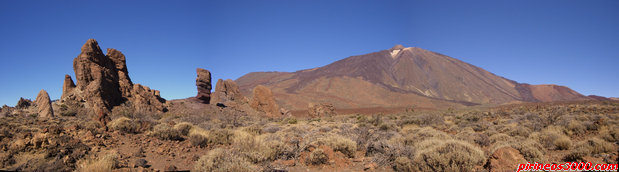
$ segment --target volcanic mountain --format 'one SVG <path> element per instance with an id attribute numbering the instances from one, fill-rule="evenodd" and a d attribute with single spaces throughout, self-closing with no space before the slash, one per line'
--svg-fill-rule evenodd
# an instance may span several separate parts
<path id="1" fill-rule="evenodd" d="M 519 83 L 496 75 L 485 70 L 454 58 L 419 48 L 398 45 L 390 49 L 363 55 L 349 57 L 321 67 L 293 72 L 255 72 L 244 75 L 236 80 L 243 93 L 249 95 L 251 89 L 258 85 L 264 85 L 272 89 L 273 93 L 278 101 L 283 107 L 295 110 L 306 109 L 309 103 L 320 103 L 325 102 L 332 103 L 338 108 L 349 109 L 375 107 L 405 107 L 412 106 L 424 108 L 432 108 L 455 107 L 486 104 L 493 105 L 518 102 L 538 102 L 580 100 L 586 100 L 591 99 L 563 86 L 553 85 L 532 85 Z"/>

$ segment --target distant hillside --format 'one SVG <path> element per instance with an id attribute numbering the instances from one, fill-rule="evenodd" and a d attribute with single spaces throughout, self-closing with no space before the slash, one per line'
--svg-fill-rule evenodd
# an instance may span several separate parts
<path id="1" fill-rule="evenodd" d="M 349 57 L 322 67 L 292 72 L 254 72 L 243 76 L 236 80 L 242 91 L 247 95 L 253 87 L 259 84 L 265 85 L 272 89 L 279 103 L 288 108 L 300 110 L 305 109 L 310 102 L 331 102 L 338 108 L 387 107 L 401 107 L 413 105 L 417 107 L 435 108 L 485 104 L 500 104 L 518 102 L 541 102 L 591 99 L 563 86 L 551 85 L 536 85 L 522 84 L 493 74 L 483 69 L 453 58 L 437 53 L 419 48 L 412 47 L 406 48 L 399 45 L 390 49 L 363 55 Z"/>

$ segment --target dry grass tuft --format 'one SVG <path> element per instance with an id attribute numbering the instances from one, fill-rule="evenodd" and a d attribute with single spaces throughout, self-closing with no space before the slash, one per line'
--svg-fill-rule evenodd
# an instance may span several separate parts
<path id="1" fill-rule="evenodd" d="M 134 122 L 134 121 L 126 117 L 120 117 L 110 122 L 108 125 L 109 128 L 115 131 L 117 131 L 125 133 L 137 133 L 138 127 Z"/>
<path id="2" fill-rule="evenodd" d="M 150 135 L 162 140 L 182 140 L 181 133 L 177 130 L 173 128 L 170 125 L 163 123 L 155 126 L 150 134 Z"/>
<path id="3" fill-rule="evenodd" d="M 179 131 L 181 135 L 186 136 L 188 136 L 190 130 L 194 127 L 191 123 L 187 122 L 183 122 L 176 124 L 173 128 L 178 131 Z"/>
<path id="4" fill-rule="evenodd" d="M 118 153 L 114 152 L 112 152 L 98 158 L 89 158 L 82 161 L 78 162 L 77 170 L 75 171 L 86 172 L 110 172 L 114 169 L 116 168 L 118 161 Z"/>
<path id="5" fill-rule="evenodd" d="M 229 150 L 224 149 L 220 148 L 217 148 L 210 151 L 205 155 L 199 158 L 199 160 L 195 163 L 193 171 L 203 171 L 224 172 L 228 172 L 232 171 L 239 172 L 249 172 L 260 171 L 259 167 L 253 164 L 244 158 Z"/>

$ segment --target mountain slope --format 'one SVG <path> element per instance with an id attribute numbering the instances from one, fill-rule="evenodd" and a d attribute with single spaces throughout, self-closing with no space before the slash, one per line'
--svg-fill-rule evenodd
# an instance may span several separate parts
<path id="1" fill-rule="evenodd" d="M 247 93 L 252 88 L 259 84 L 265 85 L 271 88 L 276 97 L 284 107 L 295 109 L 305 109 L 309 102 L 332 102 L 339 108 L 384 107 L 400 107 L 413 105 L 421 107 L 437 108 L 451 106 L 458 106 L 482 104 L 498 104 L 523 101 L 531 102 L 546 101 L 581 100 L 590 99 L 566 87 L 553 85 L 535 85 L 523 84 L 498 76 L 478 67 L 444 55 L 419 48 L 411 47 L 407 48 L 399 45 L 390 49 L 363 55 L 349 57 L 322 67 L 294 72 L 256 72 L 245 75 L 236 80 L 243 92 Z"/>

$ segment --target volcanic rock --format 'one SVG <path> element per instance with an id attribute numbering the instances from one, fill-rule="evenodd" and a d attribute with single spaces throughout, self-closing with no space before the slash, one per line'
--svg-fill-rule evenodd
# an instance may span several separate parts
<path id="1" fill-rule="evenodd" d="M 72 79 L 70 75 L 65 75 L 65 79 L 63 85 L 63 91 L 61 97 L 61 101 L 65 101 L 71 94 L 71 93 L 76 86 Z"/>
<path id="2" fill-rule="evenodd" d="M 270 89 L 262 85 L 259 85 L 254 88 L 253 92 L 253 96 L 250 102 L 250 106 L 256 110 L 259 111 L 263 112 L 267 114 L 267 116 L 274 117 L 281 116 L 280 108 L 276 102 L 274 97 Z"/>
<path id="3" fill-rule="evenodd" d="M 511 147 L 504 147 L 498 149 L 493 153 L 488 162 L 489 164 L 489 168 L 491 172 L 500 171 L 512 171 L 517 168 L 519 164 L 524 163 L 526 163 L 526 161 L 519 151 Z"/>
<path id="4" fill-rule="evenodd" d="M 45 118 L 50 117 L 54 117 L 54 115 L 52 107 L 50 98 L 48 94 L 45 90 L 41 90 L 38 94 L 38 95 L 35 101 L 37 108 L 38 116 L 41 117 Z"/>
<path id="5" fill-rule="evenodd" d="M 123 100 L 122 95 L 119 89 L 118 76 L 116 70 L 116 66 L 112 60 L 104 55 L 102 51 L 99 47 L 97 41 L 93 39 L 89 39 L 81 48 L 82 52 L 74 59 L 73 64 L 74 69 L 77 82 L 77 89 L 83 92 L 82 98 L 92 107 L 96 106 L 111 110 L 113 106 L 119 105 Z"/>
<path id="6" fill-rule="evenodd" d="M 215 91 L 211 96 L 210 104 L 216 104 L 218 103 L 223 104 L 226 102 L 230 101 L 240 103 L 247 103 L 243 101 L 245 100 L 244 96 L 241 93 L 238 86 L 237 85 L 234 81 L 229 79 L 225 80 L 219 79 L 217 82 L 216 86 Z"/>
<path id="7" fill-rule="evenodd" d="M 211 100 L 211 91 L 212 87 L 211 80 L 211 75 L 210 71 L 201 68 L 197 68 L 196 71 L 197 73 L 196 84 L 198 92 L 196 97 L 204 103 L 209 104 Z"/>
<path id="8" fill-rule="evenodd" d="M 20 109 L 27 108 L 32 105 L 33 102 L 32 101 L 28 99 L 24 99 L 22 96 L 17 103 L 15 107 Z"/>
<path id="9" fill-rule="evenodd" d="M 115 65 L 116 70 L 118 78 L 119 88 L 120 91 L 123 97 L 129 97 L 131 96 L 133 84 L 130 78 L 129 79 L 128 70 L 126 64 L 126 60 L 124 54 L 117 50 L 116 49 L 108 48 L 107 51 L 107 57 L 112 60 Z"/>
<path id="10" fill-rule="evenodd" d="M 90 38 L 82 47 L 82 52 L 75 58 L 73 65 L 77 83 L 76 87 L 70 76 L 66 75 L 61 101 L 74 100 L 78 102 L 86 102 L 87 106 L 97 111 L 101 110 L 104 112 L 96 112 L 96 114 L 109 114 L 113 107 L 128 101 L 133 105 L 136 111 L 147 112 L 163 112 L 167 110 L 166 104 L 166 100 L 160 97 L 160 92 L 157 90 L 152 90 L 148 87 L 132 83 L 128 73 L 125 56 L 119 51 L 115 49 L 107 49 L 107 53 L 105 56 L 95 40 Z"/>
<path id="11" fill-rule="evenodd" d="M 336 115 L 335 108 L 333 105 L 334 104 L 326 103 L 318 103 L 320 104 L 309 103 L 308 108 L 308 112 L 310 117 L 320 117 L 331 116 Z"/>

